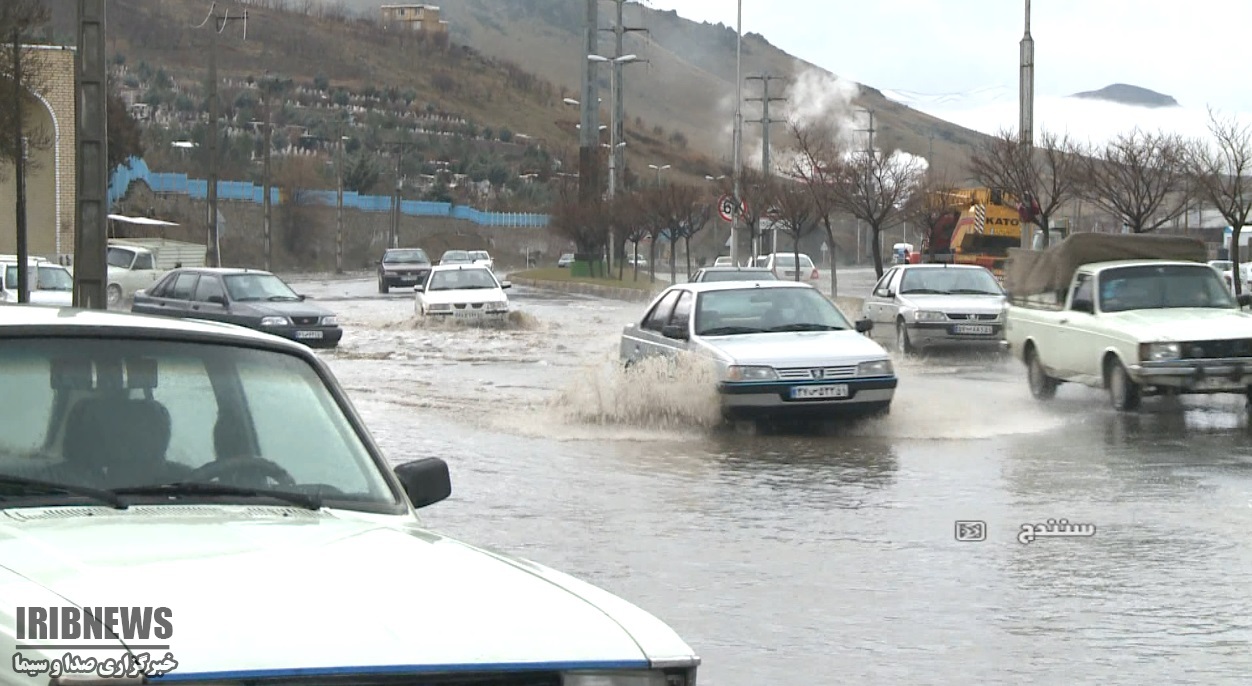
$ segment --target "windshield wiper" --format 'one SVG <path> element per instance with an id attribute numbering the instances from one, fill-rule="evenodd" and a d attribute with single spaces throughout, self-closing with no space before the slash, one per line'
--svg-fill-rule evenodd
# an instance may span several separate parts
<path id="1" fill-rule="evenodd" d="M 812 323 L 795 323 L 768 328 L 767 332 L 790 332 L 813 331 L 840 331 L 845 329 L 841 327 Z"/>
<path id="2" fill-rule="evenodd" d="M 949 293 L 954 294 L 963 294 L 986 295 L 1000 295 L 999 293 L 977 289 L 954 289 Z"/>
<path id="3" fill-rule="evenodd" d="M 112 493 L 119 495 L 190 496 L 239 496 L 253 498 L 272 498 L 300 506 L 312 510 L 319 510 L 322 506 L 322 499 L 315 495 L 309 494 L 234 486 L 227 484 L 204 482 L 174 482 L 165 484 L 129 487 L 113 489 Z"/>
<path id="4" fill-rule="evenodd" d="M 110 506 L 116 509 L 127 509 L 128 505 L 115 493 L 108 490 L 45 481 L 10 475 L 0 474 L 0 501 L 13 497 L 19 497 L 43 494 L 43 495 L 60 494 L 82 496 Z"/>
<path id="5" fill-rule="evenodd" d="M 460 287 L 459 290 L 470 290 L 489 289 L 493 289 L 497 286 L 483 285 L 469 285 Z"/>
<path id="6" fill-rule="evenodd" d="M 902 290 L 898 293 L 902 295 L 913 294 L 948 294 L 947 291 L 925 288 L 917 288 L 913 289 Z"/>
<path id="7" fill-rule="evenodd" d="M 740 326 L 723 326 L 721 327 L 716 327 L 697 332 L 697 335 L 704 336 L 738 335 L 743 334 L 750 334 L 765 333 L 764 329 Z"/>
<path id="8" fill-rule="evenodd" d="M 267 300 L 272 302 L 277 301 L 288 301 L 299 300 L 299 298 L 295 296 L 277 295 L 272 295 L 274 296 L 269 296 Z"/>

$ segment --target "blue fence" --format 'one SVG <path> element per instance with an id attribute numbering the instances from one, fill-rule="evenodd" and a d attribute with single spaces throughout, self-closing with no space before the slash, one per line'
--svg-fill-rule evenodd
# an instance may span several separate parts
<path id="1" fill-rule="evenodd" d="M 134 181 L 144 181 L 154 192 L 183 194 L 195 199 L 206 199 L 208 194 L 208 181 L 201 179 L 190 179 L 186 174 L 151 172 L 143 159 L 132 157 L 127 163 L 115 170 L 110 179 L 108 198 L 110 207 L 124 196 Z M 402 200 L 400 204 L 401 213 L 412 216 L 441 217 L 466 220 L 482 226 L 523 227 L 541 228 L 548 226 L 548 214 L 484 212 L 467 206 L 458 206 L 448 203 Z M 218 199 L 260 203 L 264 202 L 264 187 L 248 182 L 218 180 Z M 393 209 L 391 196 L 367 195 L 344 191 L 343 207 L 368 212 L 389 212 Z M 316 203 L 335 206 L 337 202 L 337 191 L 307 191 L 300 194 L 300 203 Z M 271 186 L 271 204 L 281 204 L 280 188 Z"/>

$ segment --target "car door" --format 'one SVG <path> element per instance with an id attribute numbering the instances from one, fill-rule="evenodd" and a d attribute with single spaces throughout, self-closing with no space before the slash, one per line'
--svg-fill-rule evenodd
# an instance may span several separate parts
<path id="1" fill-rule="evenodd" d="M 146 290 L 141 294 L 136 293 L 131 309 L 133 313 L 163 315 L 169 315 L 169 301 L 172 296 L 174 284 L 179 275 L 178 273 L 170 273 L 150 288 Z"/>
<path id="2" fill-rule="evenodd" d="M 682 351 L 688 350 L 690 345 L 691 321 L 696 297 L 694 292 L 683 290 L 675 303 L 668 322 L 663 327 L 659 340 L 660 353 L 671 357 Z M 682 338 L 666 336 L 663 332 L 667 329 L 679 329 L 682 333 Z"/>
<path id="3" fill-rule="evenodd" d="M 662 341 L 667 341 L 662 334 L 663 327 L 669 321 L 675 305 L 683 291 L 676 289 L 666 294 L 645 316 L 642 321 L 627 334 L 631 340 L 622 341 L 627 347 L 626 352 L 630 360 L 637 361 L 645 357 L 660 354 L 667 345 Z"/>
<path id="4" fill-rule="evenodd" d="M 1101 355 L 1093 355 L 1094 348 L 1088 343 L 1095 340 L 1092 331 L 1095 324 L 1094 303 L 1094 280 L 1092 274 L 1078 273 L 1075 278 L 1071 303 L 1055 320 L 1056 324 L 1046 333 L 1046 350 L 1040 351 L 1044 366 L 1052 367 L 1059 378 L 1069 378 L 1100 373 Z"/>
<path id="5" fill-rule="evenodd" d="M 877 325 L 891 322 L 894 318 L 884 313 L 890 307 L 894 307 L 892 298 L 889 289 L 889 285 L 898 270 L 894 268 L 888 270 L 878 281 L 865 301 L 864 308 L 864 316 L 872 320 Z"/>
<path id="6" fill-rule="evenodd" d="M 226 305 L 227 300 L 225 290 L 220 278 L 216 275 L 210 274 L 202 274 L 198 280 L 192 297 L 188 303 L 188 317 L 223 322 L 234 323 L 229 313 L 229 309 Z"/>
<path id="7" fill-rule="evenodd" d="M 199 277 L 196 272 L 181 272 L 176 275 L 167 296 L 154 299 L 154 304 L 158 310 L 155 314 L 174 317 L 186 317 L 189 313 L 189 306 L 194 295 Z"/>

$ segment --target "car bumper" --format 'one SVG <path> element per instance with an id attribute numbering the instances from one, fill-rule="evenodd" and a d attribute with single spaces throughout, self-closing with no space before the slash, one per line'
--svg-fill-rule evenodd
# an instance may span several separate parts
<path id="1" fill-rule="evenodd" d="M 885 409 L 892 400 L 899 380 L 894 376 L 868 379 L 856 379 L 801 383 L 775 382 L 743 383 L 720 383 L 718 389 L 721 397 L 724 416 L 731 419 L 796 418 L 817 418 L 847 416 L 871 413 Z M 846 397 L 799 399 L 793 397 L 796 388 L 819 388 L 842 387 L 846 389 Z"/>
<path id="2" fill-rule="evenodd" d="M 1221 359 L 1168 361 L 1164 362 L 1148 362 L 1130 365 L 1127 371 L 1132 380 L 1141 385 L 1173 388 L 1186 393 L 1204 393 L 1245 392 L 1252 383 L 1252 358 L 1227 358 Z"/>
<path id="3" fill-rule="evenodd" d="M 1002 322 L 987 323 L 975 322 L 971 323 L 949 322 L 939 322 L 935 323 L 924 322 L 906 324 L 910 344 L 919 347 L 936 347 L 940 346 L 971 347 L 995 349 L 1007 349 L 1007 342 L 1003 339 L 1004 331 Z M 982 327 L 978 333 L 968 333 L 972 330 L 963 327 Z"/>
<path id="4" fill-rule="evenodd" d="M 335 348 L 343 337 L 343 331 L 341 327 L 311 326 L 288 326 L 284 327 L 265 327 L 260 330 L 307 345 L 313 348 Z"/>
<path id="5" fill-rule="evenodd" d="M 428 272 L 420 272 L 411 274 L 389 273 L 383 276 L 384 283 L 389 286 L 406 287 L 414 287 L 424 282 L 428 275 Z"/>
<path id="6" fill-rule="evenodd" d="M 428 311 L 427 315 L 433 317 L 457 320 L 476 321 L 483 321 L 502 320 L 507 318 L 509 310 L 495 310 L 475 309 L 471 307 L 466 307 L 462 309 L 458 309 L 438 311 Z"/>

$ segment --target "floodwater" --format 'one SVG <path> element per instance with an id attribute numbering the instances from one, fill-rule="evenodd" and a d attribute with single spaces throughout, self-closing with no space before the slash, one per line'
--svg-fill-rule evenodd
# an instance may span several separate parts
<path id="1" fill-rule="evenodd" d="M 645 608 L 673 626 L 703 656 L 700 684 L 719 686 L 774 684 L 1236 684 L 1252 675 L 1252 546 L 1245 537 L 1252 515 L 1252 438 L 1241 399 L 1149 400 L 1138 415 L 1118 416 L 1095 390 L 1065 386 L 1047 405 L 1031 399 L 1019 362 L 940 355 L 896 363 L 901 381 L 890 416 L 819 436 L 752 436 L 710 427 L 711 393 L 696 379 L 625 377 L 616 363 L 617 335 L 644 305 L 514 288 L 515 320 L 498 329 L 421 325 L 414 320 L 410 291 L 379 296 L 371 279 L 307 281 L 296 286 L 338 312 L 348 330 L 340 350 L 324 353 L 393 462 L 434 455 L 448 460 L 454 481 L 453 498 L 422 512 L 428 525 L 454 537 L 535 560 L 595 583 Z M 1096 527 L 1092 536 L 1018 538 L 1024 524 L 1043 524 L 1050 518 Z M 841 274 L 841 295 L 862 295 L 873 283 L 872 273 Z M 959 541 L 956 521 L 985 522 L 985 541 Z"/>

